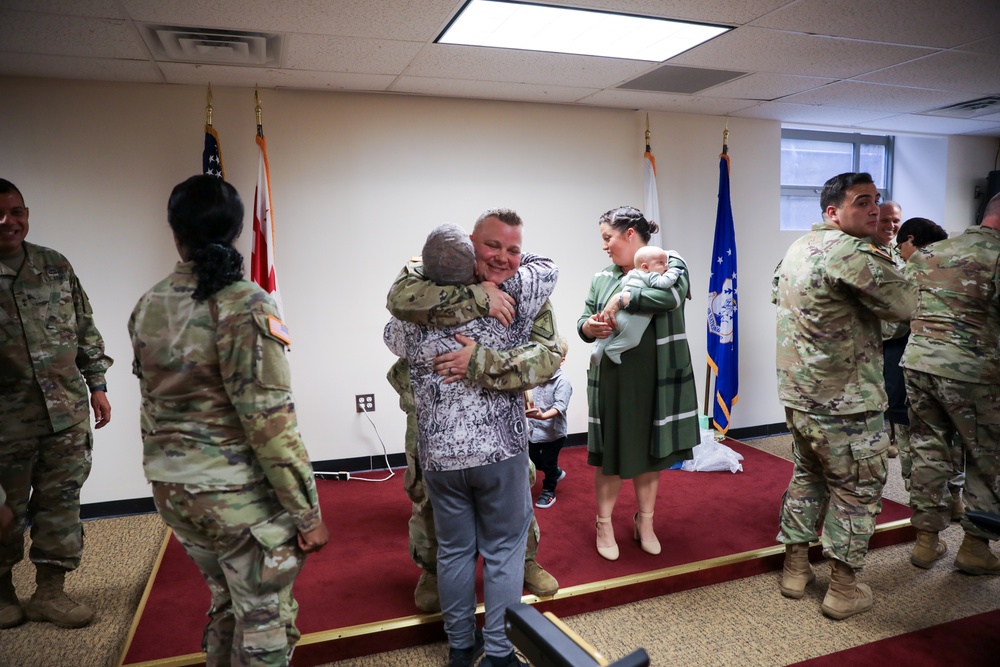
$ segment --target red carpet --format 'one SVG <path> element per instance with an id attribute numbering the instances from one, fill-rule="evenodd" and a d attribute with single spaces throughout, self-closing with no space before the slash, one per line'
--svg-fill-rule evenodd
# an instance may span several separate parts
<path id="1" fill-rule="evenodd" d="M 539 603 L 539 607 L 564 616 L 780 568 L 783 549 L 775 541 L 779 503 L 790 476 L 792 463 L 734 441 L 727 442 L 745 457 L 743 474 L 667 471 L 662 475 L 655 524 L 664 552 L 655 558 L 641 551 L 632 537 L 631 518 L 636 509 L 630 482 L 624 486 L 614 518 L 622 558 L 615 562 L 604 561 L 594 549 L 593 469 L 586 465 L 585 447 L 565 449 L 559 460 L 568 477 L 558 487 L 556 505 L 535 512 L 543 532 L 538 561 L 560 580 L 561 590 L 555 598 Z M 332 535 L 330 544 L 319 554 L 310 557 L 294 591 L 300 606 L 298 625 L 304 636 L 296 652 L 296 664 L 307 666 L 444 638 L 439 616 L 418 616 L 411 597 L 420 570 L 408 559 L 407 536 L 409 504 L 402 489 L 402 474 L 385 483 L 318 481 L 323 513 Z M 123 662 L 124 666 L 157 660 L 157 665 L 199 665 L 201 634 L 210 600 L 207 587 L 179 544 L 172 537 L 150 588 Z M 879 532 L 872 540 L 873 547 L 914 539 L 908 526 Z M 909 519 L 910 509 L 885 500 L 879 524 Z"/>
<path id="2" fill-rule="evenodd" d="M 996 639 L 1000 636 L 1000 609 L 938 625 L 797 663 L 795 667 L 868 667 L 872 665 L 905 665 L 909 667 L 937 667 L 942 664 L 974 667 L 1000 664 L 1000 648 Z"/>

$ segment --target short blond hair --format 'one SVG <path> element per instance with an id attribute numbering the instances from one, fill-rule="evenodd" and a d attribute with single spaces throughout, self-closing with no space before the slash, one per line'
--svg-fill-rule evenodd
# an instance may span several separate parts
<path id="1" fill-rule="evenodd" d="M 639 248 L 635 253 L 633 262 L 635 267 L 639 267 L 641 264 L 646 263 L 658 258 L 662 258 L 666 259 L 667 255 L 667 251 L 664 249 L 657 246 L 646 245 Z"/>

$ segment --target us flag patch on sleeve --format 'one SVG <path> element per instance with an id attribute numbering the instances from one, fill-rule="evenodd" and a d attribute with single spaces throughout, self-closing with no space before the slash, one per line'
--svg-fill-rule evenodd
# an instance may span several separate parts
<path id="1" fill-rule="evenodd" d="M 269 333 L 274 337 L 284 342 L 287 346 L 291 346 L 289 330 L 283 322 L 273 315 L 269 315 L 268 318 Z"/>

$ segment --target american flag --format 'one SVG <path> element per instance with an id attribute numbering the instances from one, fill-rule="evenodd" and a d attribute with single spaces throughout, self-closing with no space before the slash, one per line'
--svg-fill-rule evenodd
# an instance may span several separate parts
<path id="1" fill-rule="evenodd" d="M 209 175 L 215 176 L 225 181 L 225 174 L 222 157 L 220 141 L 217 133 L 213 126 L 205 124 L 205 140 L 203 154 L 203 173 Z"/>

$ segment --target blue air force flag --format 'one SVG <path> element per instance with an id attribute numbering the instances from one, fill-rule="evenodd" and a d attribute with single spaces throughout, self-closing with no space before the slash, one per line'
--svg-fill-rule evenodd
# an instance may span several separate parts
<path id="1" fill-rule="evenodd" d="M 729 156 L 724 154 L 720 158 L 720 173 L 717 215 L 709 283 L 708 310 L 707 314 L 708 328 L 707 342 L 708 362 L 715 376 L 715 388 L 712 415 L 715 429 L 725 434 L 729 429 L 731 412 L 738 399 L 738 358 L 737 259 L 734 224 L 730 196 L 729 171 Z"/>

